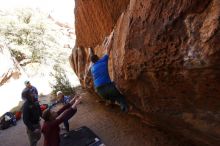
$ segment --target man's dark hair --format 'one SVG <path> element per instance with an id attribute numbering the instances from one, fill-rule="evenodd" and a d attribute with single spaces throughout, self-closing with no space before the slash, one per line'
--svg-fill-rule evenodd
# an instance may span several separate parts
<path id="1" fill-rule="evenodd" d="M 92 55 L 90 58 L 90 60 L 94 63 L 96 63 L 99 59 L 100 58 L 96 55 Z"/>

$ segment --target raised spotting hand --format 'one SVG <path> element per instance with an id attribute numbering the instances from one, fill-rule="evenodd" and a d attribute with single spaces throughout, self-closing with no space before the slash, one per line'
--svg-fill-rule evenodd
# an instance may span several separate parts
<path id="1" fill-rule="evenodd" d="M 77 98 L 73 101 L 75 101 L 72 105 L 71 107 L 73 108 L 77 108 L 76 107 L 81 101 L 82 97 L 81 96 L 77 96 L 80 98 Z M 72 101 L 72 100 L 71 99 L 71 101 Z"/>

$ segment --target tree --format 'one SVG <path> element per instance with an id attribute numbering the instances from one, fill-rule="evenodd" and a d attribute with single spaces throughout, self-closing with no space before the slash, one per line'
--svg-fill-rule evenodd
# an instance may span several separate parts
<path id="1" fill-rule="evenodd" d="M 63 34 L 60 30 L 59 26 L 56 25 L 52 20 L 48 18 L 48 14 L 43 13 L 39 10 L 31 9 L 19 9 L 12 11 L 0 11 L 0 31 L 1 37 L 7 45 L 12 51 L 12 55 L 25 54 L 26 58 L 32 60 L 29 62 L 39 62 L 44 61 L 53 54 L 48 50 L 55 49 L 59 49 L 62 47 L 59 41 Z M 15 57 L 18 58 L 20 57 Z"/>
<path id="2" fill-rule="evenodd" d="M 66 95 L 74 95 L 75 93 L 75 88 L 73 88 L 72 89 L 71 84 L 66 75 L 64 70 L 58 65 L 56 65 L 58 64 L 54 65 L 53 70 L 54 68 L 54 73 L 51 73 L 51 75 L 55 80 L 56 81 L 52 84 L 51 82 L 52 93 L 55 94 L 59 91 L 61 91 Z"/>

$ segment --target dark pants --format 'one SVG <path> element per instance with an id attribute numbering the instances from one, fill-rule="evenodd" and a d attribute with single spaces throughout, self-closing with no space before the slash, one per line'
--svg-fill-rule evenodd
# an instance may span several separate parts
<path id="1" fill-rule="evenodd" d="M 38 139 L 39 141 L 41 137 L 41 132 L 40 131 L 37 133 L 36 133 L 32 131 L 27 128 L 27 133 L 30 145 L 31 146 L 37 146 Z M 37 125 L 33 125 L 33 127 L 39 129 L 40 130 L 41 129 L 40 124 L 35 124 Z"/>
<path id="2" fill-rule="evenodd" d="M 119 91 L 116 87 L 114 83 L 109 83 L 104 85 L 103 85 L 97 88 L 96 89 L 97 93 L 103 98 L 106 100 L 110 100 L 112 103 L 116 101 L 119 103 L 122 111 L 127 111 L 128 109 L 127 103 L 125 98 Z"/>
<path id="3" fill-rule="evenodd" d="M 68 133 L 69 131 L 69 126 L 68 119 L 64 119 L 66 120 L 63 122 L 65 128 Z"/>
<path id="4" fill-rule="evenodd" d="M 68 120 L 71 118 L 72 118 L 73 115 L 75 115 L 75 114 L 77 111 L 76 107 L 74 110 L 74 112 L 72 116 L 71 116 L 68 118 L 64 119 L 64 122 L 63 123 L 65 128 L 68 133 L 69 131 L 69 124 Z"/>

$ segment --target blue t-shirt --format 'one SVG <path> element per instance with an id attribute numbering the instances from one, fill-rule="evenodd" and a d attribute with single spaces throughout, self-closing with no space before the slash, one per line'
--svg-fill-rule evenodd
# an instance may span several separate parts
<path id="1" fill-rule="evenodd" d="M 69 103 L 70 101 L 70 96 L 64 96 L 62 99 L 58 100 L 53 103 L 49 103 L 48 105 L 49 109 L 53 108 L 55 106 L 60 103 L 64 104 L 65 105 Z"/>
<path id="2" fill-rule="evenodd" d="M 95 63 L 93 64 L 91 68 L 91 72 L 93 77 L 94 85 L 96 88 L 100 86 L 104 85 L 111 82 L 111 81 L 108 71 L 108 60 L 109 56 L 107 55 L 105 55 Z"/>
<path id="3" fill-rule="evenodd" d="M 63 100 L 59 101 L 64 104 L 68 104 L 70 101 L 70 96 L 64 96 Z"/>

